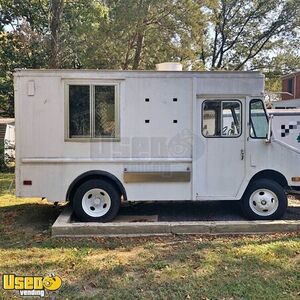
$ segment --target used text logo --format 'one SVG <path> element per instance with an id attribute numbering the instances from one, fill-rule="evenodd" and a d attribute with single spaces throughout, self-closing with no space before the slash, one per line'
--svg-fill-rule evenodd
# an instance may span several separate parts
<path id="1" fill-rule="evenodd" d="M 44 276 L 18 276 L 14 274 L 3 274 L 3 289 L 8 290 L 14 290 L 19 291 L 21 296 L 36 296 L 45 297 L 45 290 L 51 291 L 55 291 L 59 289 L 62 285 L 62 281 L 60 277 L 56 275 L 51 275 L 43 277 Z"/>

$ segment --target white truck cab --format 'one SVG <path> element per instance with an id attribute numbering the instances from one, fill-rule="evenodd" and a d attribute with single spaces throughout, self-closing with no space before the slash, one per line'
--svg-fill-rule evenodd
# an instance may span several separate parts
<path id="1" fill-rule="evenodd" d="M 300 116 L 297 112 L 285 118 L 267 115 L 264 105 L 264 76 L 258 72 L 189 72 L 167 71 L 110 71 L 88 70 L 15 70 L 16 162 L 16 194 L 20 197 L 43 197 L 52 202 L 70 201 L 76 215 L 80 220 L 105 222 L 110 221 L 117 215 L 121 201 L 174 201 L 191 200 L 195 201 L 238 200 L 242 205 L 245 215 L 251 219 L 277 219 L 283 215 L 287 207 L 287 193 L 298 193 L 300 189 Z"/>

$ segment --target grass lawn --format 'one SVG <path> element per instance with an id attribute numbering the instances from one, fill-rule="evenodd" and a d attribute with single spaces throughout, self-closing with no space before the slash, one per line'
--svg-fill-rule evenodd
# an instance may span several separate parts
<path id="1" fill-rule="evenodd" d="M 52 299 L 202 299 L 300 299 L 300 233 L 256 236 L 222 237 L 194 236 L 184 237 L 180 236 L 153 238 L 135 238 L 51 239 L 50 234 L 50 227 L 58 215 L 60 209 L 48 204 L 45 200 L 31 199 L 16 199 L 11 193 L 9 187 L 13 179 L 14 174 L 0 174 L 0 274 L 32 275 L 43 276 L 53 273 L 60 275 L 64 283 L 59 291 L 46 294 Z M 17 292 L 4 291 L 0 282 L 0 299 L 21 299 Z"/>

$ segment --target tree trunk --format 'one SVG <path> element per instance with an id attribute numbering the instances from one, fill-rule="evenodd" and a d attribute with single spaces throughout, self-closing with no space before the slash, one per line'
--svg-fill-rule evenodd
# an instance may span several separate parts
<path id="1" fill-rule="evenodd" d="M 144 35 L 142 33 L 138 33 L 137 36 L 137 44 L 134 59 L 133 64 L 133 68 L 134 70 L 138 69 L 140 64 L 142 53 L 143 46 L 144 42 Z"/>
<path id="2" fill-rule="evenodd" d="M 125 60 L 123 64 L 123 70 L 128 70 L 129 64 L 129 59 L 130 53 L 133 47 L 136 37 L 137 33 L 135 33 L 128 43 L 127 52 L 126 50 Z"/>
<path id="3" fill-rule="evenodd" d="M 61 67 L 59 55 L 60 54 L 59 35 L 59 33 L 61 29 L 61 20 L 63 9 L 64 4 L 64 0 L 51 0 L 50 5 L 50 13 L 49 24 L 51 37 L 50 38 L 50 55 L 49 68 L 57 69 L 57 68 Z"/>

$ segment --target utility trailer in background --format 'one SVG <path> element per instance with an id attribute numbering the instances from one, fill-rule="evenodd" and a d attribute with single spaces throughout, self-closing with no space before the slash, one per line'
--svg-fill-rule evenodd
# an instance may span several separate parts
<path id="1" fill-rule="evenodd" d="M 287 193 L 300 191 L 300 144 L 298 138 L 300 131 L 300 118 L 296 116 L 292 123 L 288 120 L 278 128 L 274 129 L 264 106 L 264 76 L 257 72 L 188 72 L 166 71 L 109 71 L 87 70 L 16 70 L 15 75 L 16 157 L 16 194 L 20 197 L 43 197 L 52 202 L 70 201 L 77 217 L 84 221 L 95 221 L 104 222 L 112 220 L 118 212 L 121 201 L 239 200 L 247 217 L 254 219 L 276 219 L 283 215 L 287 206 Z"/>

